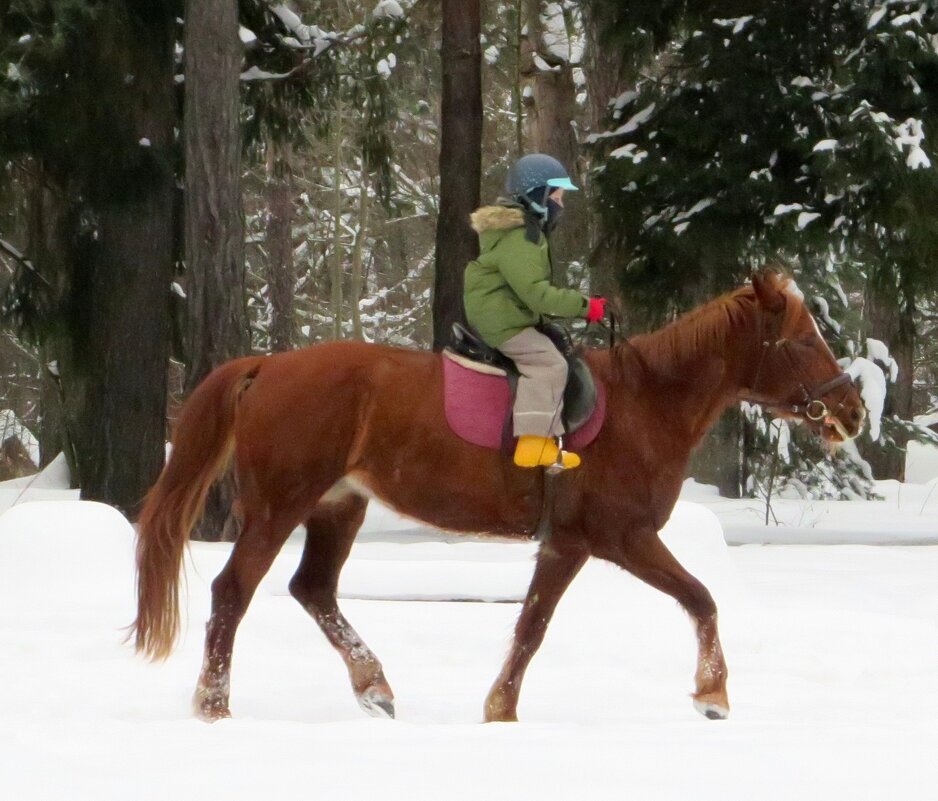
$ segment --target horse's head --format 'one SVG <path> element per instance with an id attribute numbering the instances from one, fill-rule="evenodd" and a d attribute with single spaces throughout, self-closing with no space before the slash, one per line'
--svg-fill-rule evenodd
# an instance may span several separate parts
<path id="1" fill-rule="evenodd" d="M 752 281 L 759 317 L 759 345 L 751 380 L 742 394 L 744 398 L 760 404 L 779 417 L 800 420 L 827 442 L 833 444 L 852 439 L 861 432 L 865 414 L 861 398 L 850 377 L 841 369 L 812 316 L 788 279 L 769 271 L 753 275 Z"/>

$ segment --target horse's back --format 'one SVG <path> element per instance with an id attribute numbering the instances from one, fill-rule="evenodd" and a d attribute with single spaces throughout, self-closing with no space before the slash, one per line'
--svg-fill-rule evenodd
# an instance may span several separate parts
<path id="1" fill-rule="evenodd" d="M 366 426 L 375 407 L 414 407 L 416 399 L 426 399 L 428 390 L 440 373 L 439 358 L 436 354 L 358 342 L 327 342 L 299 350 L 276 354 L 263 359 L 251 384 L 243 392 L 239 402 L 236 427 L 237 458 L 241 469 L 260 475 L 266 471 L 273 480 L 284 480 L 286 474 L 309 473 L 314 462 L 327 467 L 330 473 L 342 472 L 356 438 Z"/>

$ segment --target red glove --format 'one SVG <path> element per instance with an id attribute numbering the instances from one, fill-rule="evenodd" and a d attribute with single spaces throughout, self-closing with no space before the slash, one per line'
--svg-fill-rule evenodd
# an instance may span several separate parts
<path id="1" fill-rule="evenodd" d="M 590 323 L 595 323 L 601 321 L 604 317 L 607 300 L 602 297 L 593 297 L 589 299 L 589 305 L 588 310 L 585 316 L 586 320 Z"/>

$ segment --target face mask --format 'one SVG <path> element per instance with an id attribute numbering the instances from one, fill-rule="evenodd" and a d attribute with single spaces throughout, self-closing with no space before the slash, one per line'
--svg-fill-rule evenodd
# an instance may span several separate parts
<path id="1" fill-rule="evenodd" d="M 549 233 L 549 232 L 553 231 L 563 213 L 564 209 L 561 205 L 551 198 L 548 198 L 547 205 L 547 218 L 544 225 L 545 232 Z"/>

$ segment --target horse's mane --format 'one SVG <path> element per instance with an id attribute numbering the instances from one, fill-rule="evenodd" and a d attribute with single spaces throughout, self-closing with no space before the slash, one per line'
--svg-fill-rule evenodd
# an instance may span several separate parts
<path id="1" fill-rule="evenodd" d="M 748 285 L 717 298 L 681 316 L 657 331 L 632 337 L 628 343 L 635 348 L 649 369 L 654 371 L 686 364 L 702 354 L 725 349 L 728 343 L 740 339 L 735 336 L 750 328 L 754 320 L 758 303 L 753 285 Z M 780 330 L 783 337 L 792 330 L 802 310 L 802 301 L 792 288 L 790 278 L 773 274 L 766 279 L 778 289 L 784 292 L 786 301 L 783 321 Z"/>

